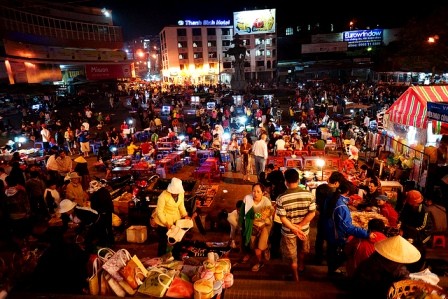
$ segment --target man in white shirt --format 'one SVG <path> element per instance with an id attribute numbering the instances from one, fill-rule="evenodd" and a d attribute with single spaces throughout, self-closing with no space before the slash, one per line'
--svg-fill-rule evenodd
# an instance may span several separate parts
<path id="1" fill-rule="evenodd" d="M 51 154 L 46 163 L 47 172 L 49 176 L 49 178 L 57 182 L 59 182 L 59 165 L 57 161 L 58 155 L 59 154 L 53 154 L 52 156 Z"/>
<path id="2" fill-rule="evenodd" d="M 72 172 L 73 168 L 71 157 L 67 156 L 67 152 L 64 150 L 59 150 L 59 155 L 56 159 L 56 161 L 58 165 L 58 171 L 60 178 L 61 179 L 57 182 L 62 184 L 65 177 L 68 173 Z"/>
<path id="3" fill-rule="evenodd" d="M 368 115 L 366 114 L 364 118 L 363 123 L 364 128 L 368 130 L 370 125 L 370 119 Z"/>
<path id="4" fill-rule="evenodd" d="M 275 147 L 276 151 L 280 150 L 284 150 L 286 149 L 285 147 L 286 143 L 285 141 L 281 136 L 280 139 L 279 137 L 275 143 Z"/>
<path id="5" fill-rule="evenodd" d="M 50 144 L 51 136 L 50 131 L 46 128 L 46 124 L 42 124 L 41 127 L 41 131 L 40 133 L 42 137 L 43 147 L 45 151 L 48 151 L 50 148 Z"/>
<path id="6" fill-rule="evenodd" d="M 266 140 L 267 140 L 267 134 L 263 133 L 260 137 L 260 139 L 254 142 L 252 149 L 252 153 L 254 154 L 255 158 L 255 164 L 256 174 L 258 178 L 260 174 L 263 170 L 264 172 L 266 162 L 268 158 L 268 148 Z"/>

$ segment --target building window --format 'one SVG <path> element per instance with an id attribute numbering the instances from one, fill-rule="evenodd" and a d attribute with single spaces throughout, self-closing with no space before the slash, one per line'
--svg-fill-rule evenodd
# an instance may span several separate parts
<path id="1" fill-rule="evenodd" d="M 184 70 L 185 69 L 185 65 L 184 64 L 180 64 L 179 67 L 180 70 Z"/>
<path id="2" fill-rule="evenodd" d="M 230 28 L 223 28 L 221 29 L 222 31 L 222 35 L 231 35 Z"/>
<path id="3" fill-rule="evenodd" d="M 216 47 L 216 41 L 208 41 L 208 47 Z"/>
<path id="4" fill-rule="evenodd" d="M 188 53 L 182 53 L 180 54 L 179 55 L 179 59 L 188 59 Z"/>
<path id="5" fill-rule="evenodd" d="M 266 51 L 266 56 L 269 57 L 271 56 L 271 52 L 268 48 Z"/>
<path id="6" fill-rule="evenodd" d="M 195 41 L 194 40 L 193 45 L 194 48 L 201 47 L 202 47 L 202 41 Z"/>
<path id="7" fill-rule="evenodd" d="M 260 45 L 265 43 L 265 40 L 260 38 L 256 38 L 258 39 L 255 39 L 255 45 Z"/>
<path id="8" fill-rule="evenodd" d="M 195 36 L 201 36 L 201 28 L 193 28 L 192 31 L 192 35 Z"/>
<path id="9" fill-rule="evenodd" d="M 182 28 L 178 28 L 177 31 L 177 36 L 187 36 L 187 32 L 186 29 Z"/>
<path id="10" fill-rule="evenodd" d="M 202 64 L 196 63 L 195 65 L 195 69 L 198 70 L 202 69 Z"/>
<path id="11" fill-rule="evenodd" d="M 250 39 L 244 39 L 243 38 L 242 43 L 244 46 L 249 46 L 250 44 Z"/>
<path id="12" fill-rule="evenodd" d="M 257 67 L 263 67 L 265 65 L 264 61 L 257 61 L 256 64 Z"/>
<path id="13" fill-rule="evenodd" d="M 209 52 L 208 55 L 209 58 L 217 58 L 217 53 L 215 52 Z"/>
<path id="14" fill-rule="evenodd" d="M 224 69 L 228 69 L 232 68 L 232 63 L 230 62 L 223 62 L 223 67 Z"/>
<path id="15" fill-rule="evenodd" d="M 216 64 L 214 63 L 209 63 L 209 69 L 215 69 Z"/>
<path id="16" fill-rule="evenodd" d="M 203 56 L 202 52 L 197 52 L 193 54 L 194 59 L 204 58 L 203 57 Z"/>
<path id="17" fill-rule="evenodd" d="M 231 46 L 231 41 L 229 40 L 222 40 L 222 45 L 223 47 L 227 47 Z"/>
<path id="18" fill-rule="evenodd" d="M 207 35 L 210 36 L 216 36 L 216 28 L 207 28 Z"/>

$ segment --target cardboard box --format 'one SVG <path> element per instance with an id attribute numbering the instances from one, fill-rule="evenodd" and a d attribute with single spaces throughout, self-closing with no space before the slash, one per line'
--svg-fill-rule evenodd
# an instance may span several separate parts
<path id="1" fill-rule="evenodd" d="M 147 226 L 135 225 L 134 226 L 130 226 L 126 231 L 127 242 L 134 243 L 144 243 L 147 239 Z"/>

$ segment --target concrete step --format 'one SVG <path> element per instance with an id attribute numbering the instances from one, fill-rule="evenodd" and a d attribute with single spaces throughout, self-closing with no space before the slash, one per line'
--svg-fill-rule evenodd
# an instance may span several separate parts
<path id="1" fill-rule="evenodd" d="M 331 283 L 326 284 L 322 284 L 322 282 L 316 281 L 303 280 L 298 283 L 291 281 L 290 282 L 271 280 L 243 279 L 235 279 L 234 285 L 230 288 L 225 290 L 224 299 L 246 299 L 255 298 L 259 299 L 268 298 L 287 298 L 291 299 L 295 298 L 306 299 L 323 299 L 332 298 L 337 299 L 342 298 L 346 299 L 350 298 L 350 294 Z"/>

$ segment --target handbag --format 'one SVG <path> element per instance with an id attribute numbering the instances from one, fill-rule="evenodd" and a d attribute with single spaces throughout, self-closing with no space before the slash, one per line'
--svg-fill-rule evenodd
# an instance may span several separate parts
<path id="1" fill-rule="evenodd" d="M 135 254 L 132 258 L 132 259 L 140 270 L 145 278 L 148 276 L 148 271 L 140 260 Z"/>
<path id="2" fill-rule="evenodd" d="M 138 288 L 138 286 L 142 284 L 145 277 L 140 269 L 133 259 L 130 259 L 123 268 L 122 267 L 119 271 L 120 274 L 133 290 Z"/>
<path id="3" fill-rule="evenodd" d="M 100 288 L 99 293 L 100 295 L 105 296 L 111 294 L 111 291 L 106 279 L 106 274 L 109 274 L 105 271 L 100 271 L 99 278 L 99 286 L 100 284 L 99 290 Z"/>
<path id="4" fill-rule="evenodd" d="M 181 278 L 178 276 L 176 276 L 171 283 L 166 293 L 166 296 L 172 298 L 181 298 L 186 299 L 193 298 L 194 292 L 194 288 L 192 283 L 191 282 Z"/>
<path id="5" fill-rule="evenodd" d="M 104 276 L 110 288 L 116 296 L 120 297 L 124 297 L 126 296 L 126 292 L 125 291 L 115 279 L 108 273 Z"/>
<path id="6" fill-rule="evenodd" d="M 93 262 L 93 271 L 92 275 L 88 278 L 89 289 L 89 293 L 92 295 L 98 295 L 100 290 L 100 278 L 101 274 L 98 268 L 99 268 L 99 264 L 100 262 L 99 258 L 95 258 L 95 259 Z"/>
<path id="7" fill-rule="evenodd" d="M 169 245 L 173 245 L 176 243 L 181 241 L 188 230 L 193 227 L 193 220 L 191 219 L 180 219 L 176 221 L 176 224 L 171 227 L 167 232 L 168 242 Z"/>
<path id="8" fill-rule="evenodd" d="M 123 280 L 123 277 L 119 274 L 119 270 L 124 267 L 131 258 L 130 253 L 125 249 L 120 249 L 116 251 L 116 252 L 109 248 L 105 247 L 99 249 L 97 253 L 100 259 L 103 263 L 102 268 L 106 271 L 118 282 Z M 106 253 L 103 257 L 101 254 L 105 251 Z"/>
<path id="9" fill-rule="evenodd" d="M 138 291 L 140 293 L 151 296 L 161 298 L 165 295 L 173 279 L 173 276 L 169 274 L 166 270 L 158 268 L 149 269 L 149 273 L 143 284 L 139 286 Z"/>

